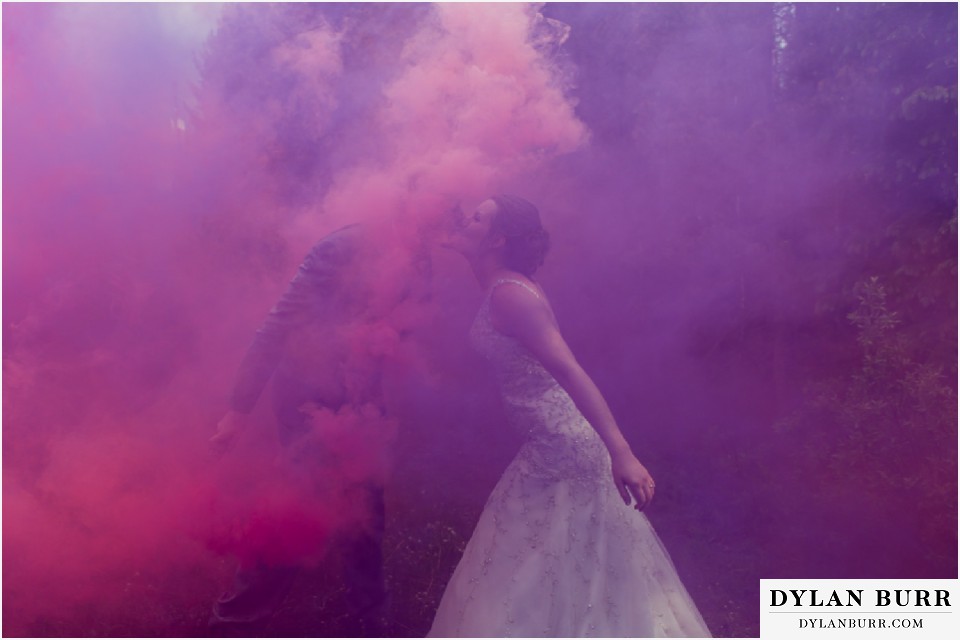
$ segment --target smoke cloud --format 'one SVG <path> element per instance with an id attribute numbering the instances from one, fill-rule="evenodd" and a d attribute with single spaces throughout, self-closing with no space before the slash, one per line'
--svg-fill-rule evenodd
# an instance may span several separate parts
<path id="1" fill-rule="evenodd" d="M 540 41 L 551 38 L 539 13 L 529 6 L 416 7 L 373 44 L 361 32 L 372 8 L 360 6 L 305 12 L 291 6 L 18 6 L 4 7 L 5 252 L 4 469 L 5 632 L 26 635 L 76 634 L 85 611 L 130 625 L 143 601 L 170 600 L 149 590 L 201 574 L 180 593 L 207 607 L 224 575 L 220 555 L 317 564 L 335 530 L 363 525 L 367 514 L 342 487 L 387 475 L 398 422 L 361 406 L 334 411 L 316 406 L 310 436 L 292 455 L 275 444 L 269 411 L 260 407 L 251 436 L 232 454 L 215 462 L 206 449 L 241 355 L 257 326 L 312 243 L 346 223 L 364 222 L 374 229 L 390 224 L 364 262 L 368 317 L 349 324 L 337 338 L 348 347 L 347 384 L 363 385 L 379 358 L 399 354 L 401 333 L 438 321 L 435 309 L 391 300 L 413 261 L 414 232 L 460 198 L 480 197 L 509 177 L 537 170 L 548 158 L 576 148 L 586 134 L 544 56 L 529 37 L 538 24 Z M 398 371 L 410 374 L 409 363 L 423 358 L 409 353 L 395 360 Z"/>
<path id="2" fill-rule="evenodd" d="M 956 563 L 955 459 L 956 7 L 951 5 L 704 5 L 480 4 L 3 5 L 3 397 L 4 633 L 10 635 L 196 635 L 238 558 L 324 567 L 337 532 L 368 525 L 369 513 L 346 487 L 369 479 L 388 483 L 387 566 L 402 635 L 422 635 L 484 500 L 518 445 L 499 414 L 496 390 L 464 339 L 481 294 L 461 258 L 419 246 L 419 230 L 436 224 L 452 204 L 475 205 L 493 193 L 516 192 L 539 205 L 554 247 L 538 277 L 551 299 L 567 340 L 610 403 L 635 451 L 657 480 L 658 496 L 649 514 L 715 635 L 756 635 L 756 581 L 762 577 L 951 577 Z M 382 374 L 388 412 L 360 403 L 342 409 L 311 405 L 311 431 L 294 451 L 280 447 L 267 392 L 234 450 L 219 458 L 208 447 L 245 350 L 309 249 L 326 234 L 360 222 L 370 243 L 352 279 L 367 311 L 328 336 L 344 351 L 345 384 L 355 396 Z M 336 599 L 312 583 L 271 630 L 276 635 L 336 635 Z"/>

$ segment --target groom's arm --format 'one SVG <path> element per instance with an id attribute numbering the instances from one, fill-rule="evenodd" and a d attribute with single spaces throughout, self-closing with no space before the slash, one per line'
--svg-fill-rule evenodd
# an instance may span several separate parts
<path id="1" fill-rule="evenodd" d="M 301 264 L 285 292 L 271 310 L 258 330 L 240 365 L 230 398 L 230 406 L 233 411 L 248 413 L 253 410 L 263 390 L 282 358 L 288 337 L 298 328 L 311 321 L 317 322 L 335 301 L 335 295 L 343 277 L 344 268 L 353 255 L 352 227 L 347 227 L 326 237 L 313 248 Z"/>
<path id="2" fill-rule="evenodd" d="M 306 257 L 284 294 L 271 310 L 257 332 L 238 369 L 229 402 L 230 409 L 218 423 L 216 434 L 209 440 L 215 450 L 222 452 L 230 448 L 238 434 L 246 428 L 249 414 L 256 405 L 263 390 L 282 359 L 288 338 L 298 328 L 308 322 L 317 321 L 335 302 L 337 290 L 342 283 L 344 268 L 354 255 L 355 249 L 353 225 L 332 234 L 316 245 Z"/>

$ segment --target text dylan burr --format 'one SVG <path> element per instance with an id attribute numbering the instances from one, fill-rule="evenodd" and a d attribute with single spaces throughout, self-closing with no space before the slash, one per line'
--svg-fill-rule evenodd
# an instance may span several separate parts
<path id="1" fill-rule="evenodd" d="M 817 590 L 795 589 L 785 590 L 771 589 L 771 606 L 826 607 L 840 607 L 863 606 L 864 590 L 860 589 L 854 590 L 848 589 L 841 592 L 834 590 L 821 593 Z M 948 590 L 905 589 L 901 590 L 875 589 L 874 596 L 868 603 L 880 607 L 890 606 L 937 607 L 951 607 L 949 600 L 950 595 Z"/>

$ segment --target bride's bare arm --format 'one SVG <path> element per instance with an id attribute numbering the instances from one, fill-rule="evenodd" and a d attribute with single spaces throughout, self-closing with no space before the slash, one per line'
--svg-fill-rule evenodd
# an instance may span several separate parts
<path id="1" fill-rule="evenodd" d="M 625 503 L 629 504 L 631 495 L 636 501 L 636 508 L 642 510 L 650 501 L 654 495 L 653 481 L 649 473 L 632 452 L 604 398 L 595 384 L 579 364 L 560 332 L 547 305 L 521 286 L 499 286 L 491 293 L 491 319 L 498 330 L 519 340 L 543 365 L 566 391 L 584 416 L 597 432 L 611 455 L 614 481 Z"/>

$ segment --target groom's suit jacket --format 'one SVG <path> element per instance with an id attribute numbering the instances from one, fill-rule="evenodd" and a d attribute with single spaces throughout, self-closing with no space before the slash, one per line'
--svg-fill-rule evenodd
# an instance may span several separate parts
<path id="1" fill-rule="evenodd" d="M 382 308 L 374 312 L 371 291 L 382 287 L 390 279 L 383 269 L 394 265 L 377 264 L 372 255 L 367 226 L 354 224 L 331 233 L 314 246 L 300 265 L 296 274 L 257 332 L 241 363 L 231 395 L 231 409 L 245 413 L 252 411 L 267 384 L 272 380 L 273 405 L 283 441 L 295 437 L 302 428 L 309 406 L 325 407 L 336 411 L 346 404 L 373 404 L 382 407 L 380 372 L 372 358 L 358 353 L 358 340 L 362 342 L 363 336 L 357 329 L 383 320 Z M 415 291 L 424 291 L 430 268 L 428 255 L 423 262 L 417 263 L 414 273 L 418 283 L 400 282 L 406 289 L 396 297 L 398 303 L 416 296 Z M 357 363 L 358 357 L 369 361 Z"/>
<path id="2" fill-rule="evenodd" d="M 360 225 L 352 225 L 329 234 L 314 246 L 300 265 L 296 274 L 257 332 L 241 363 L 231 396 L 231 409 L 245 413 L 251 412 L 272 377 L 273 405 L 283 435 L 292 436 L 304 419 L 303 406 L 307 403 L 314 403 L 334 409 L 340 408 L 347 401 L 342 379 L 346 345 L 338 344 L 337 327 L 350 320 L 349 313 L 357 311 L 346 294 L 354 277 L 351 268 L 359 253 Z"/>

